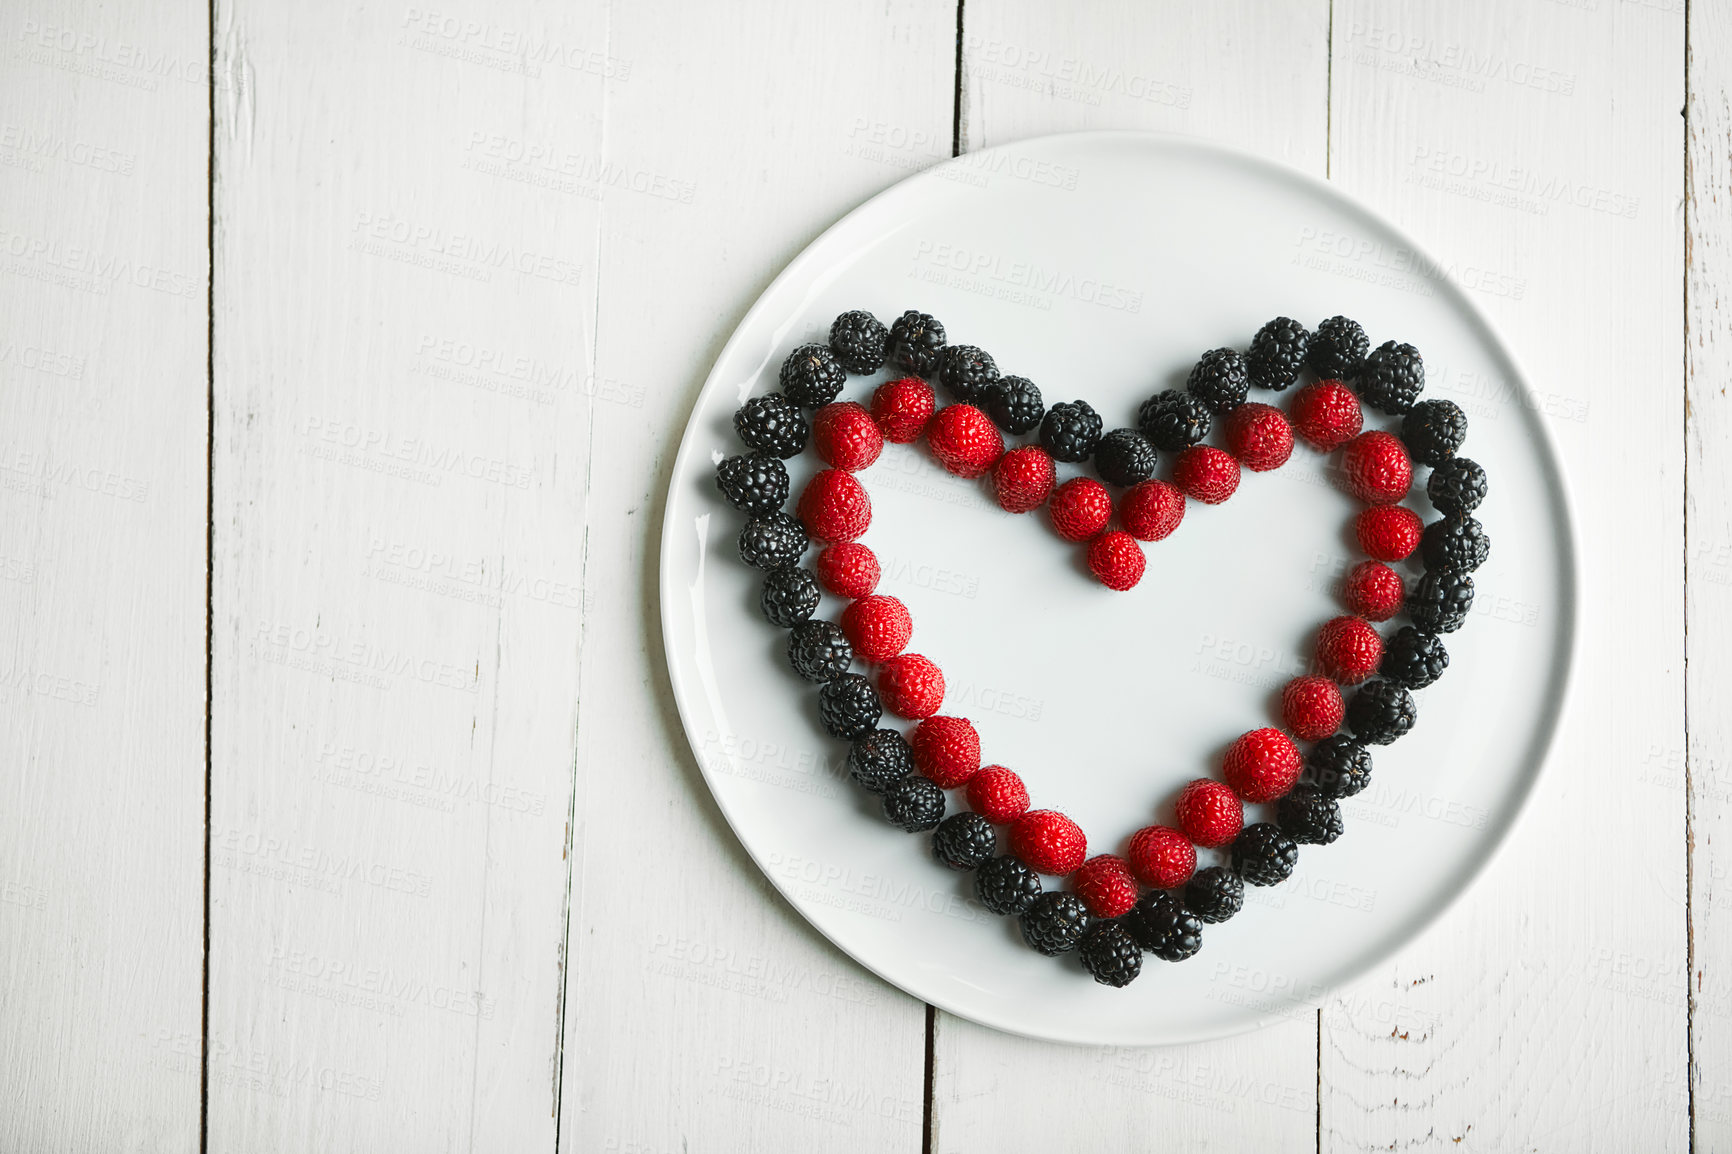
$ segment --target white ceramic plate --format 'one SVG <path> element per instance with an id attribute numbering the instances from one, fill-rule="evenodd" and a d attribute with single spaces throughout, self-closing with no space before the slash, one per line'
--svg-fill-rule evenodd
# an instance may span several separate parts
<path id="1" fill-rule="evenodd" d="M 917 998 L 1002 1030 L 1075 1043 L 1153 1044 L 1222 1036 L 1299 1012 L 1409 939 L 1458 895 L 1504 837 L 1534 783 L 1558 716 L 1574 637 L 1575 575 L 1567 501 L 1555 454 L 1520 372 L 1479 313 L 1411 241 L 1330 186 L 1268 162 L 1196 142 L 1137 133 L 1048 137 L 973 154 L 909 179 L 849 214 L 795 259 L 752 308 L 721 354 L 696 405 L 672 476 L 661 553 L 662 622 L 670 674 L 687 734 L 718 802 L 750 854 L 798 911 L 855 960 Z M 973 902 L 971 880 L 933 862 L 927 837 L 894 830 L 842 769 L 846 749 L 818 727 L 814 691 L 786 668 L 784 638 L 757 611 L 759 577 L 737 559 L 738 516 L 714 493 L 713 462 L 740 450 L 730 415 L 747 395 L 773 389 L 782 358 L 854 307 L 889 321 L 909 307 L 937 315 L 954 343 L 978 344 L 1053 400 L 1088 399 L 1111 427 L 1132 424 L 1140 400 L 1181 382 L 1203 349 L 1246 345 L 1267 318 L 1354 316 L 1373 340 L 1409 340 L 1426 356 L 1429 395 L 1456 399 L 1472 419 L 1465 453 L 1488 467 L 1492 494 L 1479 513 L 1495 543 L 1468 626 L 1449 638 L 1450 672 L 1420 695 L 1417 729 L 1376 753 L 1372 787 L 1343 805 L 1347 834 L 1331 847 L 1307 847 L 1287 884 L 1249 891 L 1241 915 L 1205 932 L 1201 953 L 1177 966 L 1146 957 L 1142 978 L 1121 991 L 1095 985 L 1074 960 L 1042 957 L 1019 942 L 1015 920 L 995 917 Z M 1043 517 L 999 512 L 981 484 L 945 475 L 918 446 L 892 446 L 862 477 L 875 506 L 868 542 L 884 562 L 880 590 L 903 598 L 917 623 L 911 649 L 939 662 L 950 686 L 944 711 L 973 719 L 987 759 L 1019 770 L 1035 801 L 1079 820 L 1094 852 L 1119 851 L 1136 828 L 1165 819 L 1183 782 L 1216 772 L 1223 747 L 1243 730 L 1276 723 L 1279 686 L 1304 667 L 1318 625 L 1339 612 L 1334 580 L 1356 557 L 1348 521 L 1357 506 L 1328 483 L 1320 457 L 1302 446 L 1280 471 L 1247 475 L 1228 504 L 1191 508 L 1174 536 L 1147 547 L 1148 574 L 1129 594 L 1104 590 Z M 864 400 L 883 376 L 851 379 L 843 397 Z M 796 495 L 814 468 L 810 452 L 792 463 Z"/>

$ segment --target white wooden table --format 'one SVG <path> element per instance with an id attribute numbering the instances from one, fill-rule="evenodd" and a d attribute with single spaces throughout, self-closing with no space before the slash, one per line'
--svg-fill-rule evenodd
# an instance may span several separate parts
<path id="1" fill-rule="evenodd" d="M 1321 0 L 666 3 L 108 4 L 14 0 L 0 18 L 0 1151 L 424 1151 L 1685 1150 L 1732 1150 L 1732 722 L 1732 419 L 1724 294 L 1732 301 L 1732 11 L 1718 0 Z M 1527 404 L 1545 412 L 1564 451 L 1580 516 L 1586 623 L 1572 703 L 1549 771 L 1511 846 L 1441 924 L 1371 976 L 1275 1028 L 1217 1043 L 1157 1050 L 1080 1050 L 1013 1039 L 930 1010 L 874 979 L 815 935 L 756 872 L 710 802 L 673 714 L 656 621 L 657 532 L 670 459 L 694 395 L 728 332 L 785 260 L 857 202 L 942 157 L 1035 134 L 1112 126 L 1214 137 L 1329 177 L 1421 238 L 1494 317 L 1533 376 L 1533 394 L 1463 379 L 1449 393 L 1481 421 Z M 1382 276 L 1391 254 L 1318 247 L 1350 276 Z"/>

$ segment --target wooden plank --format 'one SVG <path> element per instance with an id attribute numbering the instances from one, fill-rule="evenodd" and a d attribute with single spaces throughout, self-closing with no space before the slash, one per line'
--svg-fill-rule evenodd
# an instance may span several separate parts
<path id="1" fill-rule="evenodd" d="M 1429 934 L 1325 1010 L 1321 1047 L 1321 1149 L 1680 1149 L 1686 1147 L 1682 807 L 1678 768 L 1683 739 L 1680 504 L 1682 500 L 1680 259 L 1682 6 L 1608 2 L 1514 6 L 1479 0 L 1449 6 L 1342 1 L 1334 11 L 1333 178 L 1408 228 L 1476 296 L 1529 370 L 1533 393 L 1524 397 L 1495 382 L 1436 381 L 1478 421 L 1497 420 L 1520 404 L 1539 409 L 1556 435 L 1574 491 L 1584 600 L 1573 696 L 1548 773 L 1507 847 L 1473 892 Z"/>
<path id="2" fill-rule="evenodd" d="M 0 22 L 0 471 L 0 1021 L 0 1150 L 197 1150 L 202 996 L 205 664 L 208 36 L 204 6 L 185 4 L 140 9 L 79 3 L 10 5 Z"/>

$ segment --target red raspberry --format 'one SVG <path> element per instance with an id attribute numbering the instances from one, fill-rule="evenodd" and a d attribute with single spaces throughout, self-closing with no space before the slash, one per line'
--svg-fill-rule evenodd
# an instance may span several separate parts
<path id="1" fill-rule="evenodd" d="M 855 599 L 868 596 L 873 592 L 880 578 L 880 567 L 875 555 L 869 547 L 855 542 L 842 542 L 827 547 L 820 552 L 815 561 L 817 575 L 824 587 L 841 597 Z"/>
<path id="2" fill-rule="evenodd" d="M 1245 802 L 1272 802 L 1288 793 L 1300 775 L 1302 763 L 1299 751 L 1287 734 L 1275 728 L 1261 728 L 1245 733 L 1230 746 L 1225 757 L 1223 775 L 1227 783 Z"/>
<path id="3" fill-rule="evenodd" d="M 1076 872 L 1072 880 L 1072 888 L 1081 898 L 1091 913 L 1100 918 L 1116 918 L 1130 912 L 1137 900 L 1138 889 L 1124 861 L 1113 855 L 1100 855 L 1086 861 Z"/>
<path id="4" fill-rule="evenodd" d="M 798 513 L 810 536 L 819 542 L 832 543 L 854 540 L 867 530 L 871 516 L 870 500 L 865 490 L 851 474 L 838 468 L 819 472 L 809 481 L 798 502 Z"/>
<path id="5" fill-rule="evenodd" d="M 928 426 L 926 432 L 927 441 L 934 455 L 947 471 L 964 478 L 981 477 L 1005 452 L 1003 436 L 985 413 L 971 405 L 953 404 L 941 409 Z"/>
<path id="6" fill-rule="evenodd" d="M 1342 616 L 1332 619 L 1323 626 L 1318 637 L 1317 660 L 1324 674 L 1342 685 L 1358 684 L 1377 670 L 1383 654 L 1382 638 L 1371 625 L 1357 617 Z"/>
<path id="7" fill-rule="evenodd" d="M 1035 810 L 1027 813 L 1013 823 L 1010 830 L 1010 842 L 1013 854 L 1037 872 L 1064 876 L 1072 873 L 1082 866 L 1087 856 L 1086 840 L 1080 828 L 1070 819 L 1059 812 L 1048 810 Z"/>
<path id="8" fill-rule="evenodd" d="M 856 655 L 868 663 L 883 663 L 903 651 L 911 637 L 913 625 L 910 613 L 899 599 L 885 595 L 871 595 L 855 601 L 844 610 L 840 620 L 841 627 Z"/>
<path id="9" fill-rule="evenodd" d="M 884 707 L 898 716 L 913 720 L 928 718 L 941 706 L 945 692 L 945 683 L 942 673 L 935 663 L 918 654 L 901 654 L 886 661 L 879 673 L 879 688 Z"/>
<path id="10" fill-rule="evenodd" d="M 998 504 L 1008 512 L 1021 513 L 1031 511 L 1044 503 L 1052 493 L 1055 482 L 1055 467 L 1052 458 L 1041 447 L 1024 446 L 1007 451 L 992 469 L 992 482 Z"/>
<path id="11" fill-rule="evenodd" d="M 1413 553 L 1420 543 L 1423 524 L 1418 514 L 1411 509 L 1397 504 L 1371 506 L 1361 511 L 1355 521 L 1356 535 L 1361 549 L 1372 558 L 1388 562 L 1404 560 Z"/>
<path id="12" fill-rule="evenodd" d="M 1030 802 L 1027 788 L 1016 773 L 1004 767 L 995 765 L 982 768 L 968 781 L 966 794 L 969 807 L 994 824 L 1008 824 L 1027 812 Z"/>
<path id="13" fill-rule="evenodd" d="M 926 777 L 942 788 L 948 789 L 967 784 L 980 770 L 980 743 L 978 735 L 971 723 L 963 718 L 931 715 L 921 722 L 909 737 L 916 765 Z"/>
<path id="14" fill-rule="evenodd" d="M 1344 591 L 1346 604 L 1350 611 L 1372 622 L 1386 621 L 1400 611 L 1405 599 L 1405 589 L 1401 576 L 1388 566 L 1378 561 L 1365 561 L 1355 566 L 1347 575 Z"/>
<path id="15" fill-rule="evenodd" d="M 1128 591 L 1139 582 L 1145 570 L 1146 560 L 1139 544 L 1130 534 L 1116 530 L 1103 533 L 1090 544 L 1087 553 L 1087 561 L 1091 570 L 1100 582 L 1115 591 Z"/>
<path id="16" fill-rule="evenodd" d="M 854 402 L 835 402 L 820 408 L 813 417 L 813 443 L 820 458 L 833 467 L 850 471 L 862 470 L 875 462 L 883 449 L 883 434 L 864 407 Z"/>
<path id="17" fill-rule="evenodd" d="M 1295 431 L 1320 451 L 1330 452 L 1359 434 L 1363 426 L 1363 416 L 1358 397 L 1339 380 L 1328 379 L 1318 381 L 1301 388 L 1294 398 L 1291 420 Z"/>
<path id="18" fill-rule="evenodd" d="M 1340 726 L 1344 716 L 1344 701 L 1336 684 L 1327 678 L 1318 676 L 1303 676 L 1292 679 L 1284 688 L 1281 697 L 1283 723 L 1298 738 L 1309 741 L 1318 741 L 1333 734 Z"/>
<path id="19" fill-rule="evenodd" d="M 1253 402 L 1243 404 L 1233 411 L 1226 422 L 1225 435 L 1230 451 L 1245 467 L 1257 472 L 1268 471 L 1279 467 L 1289 459 L 1294 446 L 1293 431 L 1286 418 L 1279 410 L 1269 405 Z"/>
<path id="20" fill-rule="evenodd" d="M 1206 445 L 1193 445 L 1180 453 L 1174 468 L 1174 482 L 1188 497 L 1210 505 L 1222 503 L 1230 497 L 1236 489 L 1240 478 L 1240 465 L 1232 455 L 1221 449 Z"/>
<path id="21" fill-rule="evenodd" d="M 1342 454 L 1342 484 L 1349 494 L 1374 505 L 1396 503 L 1407 495 L 1412 482 L 1412 462 L 1402 442 L 1393 434 L 1375 430 L 1362 434 L 1351 441 Z"/>
<path id="22" fill-rule="evenodd" d="M 1195 871 L 1197 858 L 1193 842 L 1178 830 L 1168 826 L 1152 825 L 1137 831 L 1129 842 L 1129 859 L 1131 871 L 1138 880 L 1153 888 L 1170 889 L 1185 884 Z"/>
<path id="23" fill-rule="evenodd" d="M 1049 511 L 1055 529 L 1065 540 L 1082 541 L 1091 538 L 1105 528 L 1112 511 L 1111 498 L 1105 486 L 1091 478 L 1076 477 L 1059 486 L 1051 499 Z"/>
<path id="24" fill-rule="evenodd" d="M 919 378 L 909 377 L 885 383 L 876 389 L 871 400 L 871 414 L 886 439 L 892 443 L 907 444 L 917 440 L 934 414 L 935 398 L 932 388 Z"/>
<path id="25" fill-rule="evenodd" d="M 1119 507 L 1120 519 L 1129 533 L 1140 540 L 1159 541 L 1170 535 L 1181 523 L 1185 509 L 1185 496 L 1173 485 L 1157 480 L 1148 480 L 1134 486 L 1122 496 Z"/>
<path id="26" fill-rule="evenodd" d="M 1205 848 L 1216 848 L 1232 842 L 1243 828 L 1243 810 L 1241 800 L 1226 784 L 1210 779 L 1199 779 L 1187 784 L 1176 802 L 1176 814 L 1180 829 L 1195 845 Z"/>

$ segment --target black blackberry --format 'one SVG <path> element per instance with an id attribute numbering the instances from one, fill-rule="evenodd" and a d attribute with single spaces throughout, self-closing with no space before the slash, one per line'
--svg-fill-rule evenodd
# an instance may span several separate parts
<path id="1" fill-rule="evenodd" d="M 766 453 L 754 453 L 726 458 L 716 466 L 716 486 L 731 506 L 749 515 L 766 515 L 781 509 L 789 496 L 790 482 L 786 468 L 780 459 Z"/>
<path id="2" fill-rule="evenodd" d="M 1226 415 L 1245 401 L 1248 393 L 1248 380 L 1245 358 L 1234 349 L 1218 348 L 1204 353 L 1188 375 L 1186 389 L 1216 415 Z"/>
<path id="3" fill-rule="evenodd" d="M 1058 461 L 1081 462 L 1088 459 L 1100 441 L 1103 425 L 1101 418 L 1086 401 L 1054 403 L 1047 411 L 1041 423 L 1039 437 L 1042 446 Z"/>
<path id="4" fill-rule="evenodd" d="M 781 393 L 772 393 L 750 398 L 734 414 L 734 427 L 744 443 L 753 449 L 784 460 L 796 456 L 804 450 L 810 433 L 809 424 L 797 406 Z"/>
<path id="5" fill-rule="evenodd" d="M 985 410 L 997 426 L 1007 433 L 1015 435 L 1025 434 L 1040 424 L 1045 412 L 1042 396 L 1038 387 L 1026 378 L 1005 375 L 985 391 Z"/>
<path id="6" fill-rule="evenodd" d="M 1398 415 L 1410 412 L 1424 387 L 1423 358 L 1413 345 L 1388 341 L 1369 354 L 1354 389 L 1366 403 L 1387 414 Z"/>
<path id="7" fill-rule="evenodd" d="M 1472 572 L 1482 565 L 1489 555 L 1491 541 L 1480 522 L 1469 514 L 1454 514 L 1427 525 L 1422 533 L 1421 554 L 1427 569 L 1453 569 L 1463 572 Z"/>
<path id="8" fill-rule="evenodd" d="M 1077 895 L 1063 891 L 1041 893 L 1021 916 L 1022 931 L 1025 941 L 1038 952 L 1050 956 L 1056 956 L 1072 949 L 1078 944 L 1087 925 L 1088 917 L 1086 906 Z"/>
<path id="9" fill-rule="evenodd" d="M 847 371 L 858 374 L 875 373 L 884 363 L 889 334 L 887 327 L 868 311 L 854 310 L 839 315 L 832 324 L 829 335 L 829 348 Z"/>
<path id="10" fill-rule="evenodd" d="M 852 779 L 861 787 L 871 793 L 880 793 L 915 770 L 911 750 L 901 733 L 895 729 L 880 728 L 854 739 L 847 760 L 847 768 Z"/>
<path id="11" fill-rule="evenodd" d="M 1365 362 L 1369 346 L 1368 338 L 1359 324 L 1343 316 L 1334 316 L 1321 322 L 1311 337 L 1307 350 L 1306 363 L 1320 377 L 1346 381 L 1358 375 Z"/>
<path id="12" fill-rule="evenodd" d="M 1154 473 L 1157 463 L 1156 448 L 1140 433 L 1127 427 L 1108 432 L 1095 448 L 1094 461 L 1097 470 L 1102 478 L 1112 484 L 1128 487 L 1149 479 Z"/>
<path id="13" fill-rule="evenodd" d="M 1274 823 L 1258 823 L 1246 827 L 1232 844 L 1230 854 L 1232 868 L 1248 883 L 1259 886 L 1275 885 L 1285 880 L 1291 875 L 1298 859 L 1298 845 Z"/>
<path id="14" fill-rule="evenodd" d="M 1210 431 L 1212 419 L 1209 409 L 1197 398 L 1182 390 L 1166 390 L 1145 400 L 1140 407 L 1138 416 L 1139 428 L 1157 449 L 1175 452 L 1200 442 Z"/>
<path id="15" fill-rule="evenodd" d="M 1000 373 L 993 358 L 982 349 L 968 345 L 942 347 L 938 362 L 938 379 L 950 394 L 960 402 L 978 406 L 984 401 L 988 388 L 999 379 Z"/>
<path id="16" fill-rule="evenodd" d="M 1220 923 L 1228 920 L 1242 909 L 1244 888 L 1242 878 L 1223 866 L 1211 866 L 1197 871 L 1185 886 L 1184 897 L 1186 906 L 1205 923 Z"/>
<path id="17" fill-rule="evenodd" d="M 768 574 L 764 580 L 759 603 L 765 618 L 773 625 L 790 629 L 809 619 L 819 604 L 820 589 L 815 577 L 810 570 L 793 565 Z"/>
<path id="18" fill-rule="evenodd" d="M 1401 438 L 1416 462 L 1435 467 L 1441 465 L 1455 454 L 1465 440 L 1468 428 L 1467 417 L 1457 404 L 1446 399 L 1432 399 L 1416 404 L 1404 417 L 1401 428 Z"/>
<path id="19" fill-rule="evenodd" d="M 1416 722 L 1417 712 L 1411 693 L 1404 687 L 1388 679 L 1376 678 L 1361 685 L 1346 706 L 1346 723 L 1360 741 L 1380 745 L 1390 744 L 1410 731 Z"/>
<path id="20" fill-rule="evenodd" d="M 780 370 L 779 381 L 782 389 L 790 400 L 806 408 L 818 408 L 834 400 L 846 383 L 846 371 L 827 346 L 814 343 L 796 348 L 784 362 Z"/>
<path id="21" fill-rule="evenodd" d="M 1347 734 L 1337 733 L 1315 744 L 1305 759 L 1308 780 L 1315 785 L 1322 796 L 1335 799 L 1349 797 L 1359 793 L 1369 784 L 1372 767 L 1371 753 L 1361 742 Z"/>
<path id="22" fill-rule="evenodd" d="M 975 876 L 975 895 L 986 909 L 1003 916 L 1019 915 L 1026 911 L 1042 893 L 1042 886 L 1037 872 L 1013 856 L 1003 855 L 989 860 L 977 868 Z"/>
<path id="23" fill-rule="evenodd" d="M 788 659 L 793 670 L 804 679 L 815 682 L 825 682 L 847 672 L 852 661 L 852 649 L 840 627 L 832 622 L 815 618 L 792 628 L 788 643 Z"/>
<path id="24" fill-rule="evenodd" d="M 1487 477 L 1482 467 L 1470 459 L 1457 456 L 1434 468 L 1426 485 L 1428 498 L 1438 511 L 1445 514 L 1468 513 L 1476 509 L 1486 497 L 1488 489 Z"/>
<path id="25" fill-rule="evenodd" d="M 1079 952 L 1082 965 L 1098 983 L 1117 988 L 1125 987 L 1140 974 L 1142 963 L 1142 952 L 1130 932 L 1115 920 L 1096 922 L 1084 933 Z"/>
<path id="26" fill-rule="evenodd" d="M 1275 804 L 1276 820 L 1281 830 L 1299 844 L 1327 845 L 1336 840 L 1344 831 L 1339 807 L 1334 800 L 1323 795 L 1315 785 L 1302 782 Z"/>
<path id="27" fill-rule="evenodd" d="M 935 857 L 949 867 L 959 870 L 974 869 L 992 857 L 996 849 L 996 837 L 991 823 L 979 814 L 971 812 L 960 812 L 945 818 L 934 832 L 932 846 Z"/>
<path id="28" fill-rule="evenodd" d="M 1259 329 L 1246 356 L 1246 366 L 1249 379 L 1252 384 L 1276 391 L 1284 390 L 1294 383 L 1304 363 L 1310 340 L 1309 331 L 1299 322 L 1289 317 L 1278 317 Z"/>
<path id="29" fill-rule="evenodd" d="M 1410 689 L 1424 688 L 1437 680 L 1449 666 L 1449 656 L 1441 640 L 1435 635 L 1408 624 L 1386 642 L 1384 653 L 1378 672 L 1383 676 Z"/>
<path id="30" fill-rule="evenodd" d="M 891 326 L 888 357 L 891 363 L 912 374 L 925 378 L 930 377 L 937 371 L 941 351 L 945 344 L 945 331 L 943 325 L 930 315 L 910 310 L 903 313 Z"/>
<path id="31" fill-rule="evenodd" d="M 936 784 L 920 774 L 911 774 L 884 790 L 882 797 L 883 812 L 887 822 L 907 832 L 918 832 L 934 828 L 943 818 L 946 802 L 945 794 Z M 826 691 L 836 682 L 824 687 Z M 875 707 L 873 723 L 877 720 Z M 876 708 L 876 694 L 872 700 Z"/>
<path id="32" fill-rule="evenodd" d="M 1200 949 L 1202 922 L 1197 914 L 1189 910 L 1170 892 L 1163 890 L 1152 890 L 1143 895 L 1125 919 L 1132 934 L 1140 946 L 1165 961 L 1176 962 L 1189 958 Z"/>
<path id="33" fill-rule="evenodd" d="M 1474 582 L 1469 574 L 1446 569 L 1427 571 L 1409 594 L 1405 606 L 1408 617 L 1415 626 L 1432 633 L 1453 633 L 1463 625 L 1474 601 Z"/>
<path id="34" fill-rule="evenodd" d="M 804 528 L 798 520 L 786 513 L 777 512 L 749 519 L 739 534 L 738 545 L 740 556 L 748 565 L 766 572 L 771 572 L 797 563 L 807 547 L 808 541 Z"/>
<path id="35" fill-rule="evenodd" d="M 879 695 L 866 677 L 860 674 L 844 673 L 825 682 L 819 689 L 819 719 L 827 733 L 840 740 L 850 741 L 872 730 L 883 715 Z"/>

